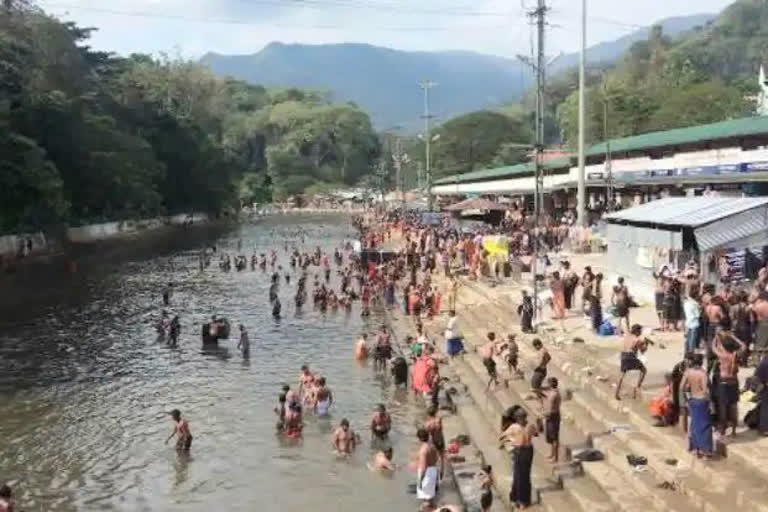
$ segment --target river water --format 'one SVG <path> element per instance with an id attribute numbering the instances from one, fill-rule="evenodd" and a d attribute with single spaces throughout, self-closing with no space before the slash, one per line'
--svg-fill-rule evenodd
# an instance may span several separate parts
<path id="1" fill-rule="evenodd" d="M 175 233 L 162 240 L 159 248 L 120 262 L 102 261 L 79 272 L 76 286 L 69 277 L 45 278 L 45 287 L 62 291 L 51 304 L 43 302 L 3 316 L 0 326 L 0 480 L 11 482 L 23 511 L 187 511 L 313 511 L 364 510 L 368 512 L 416 509 L 414 497 L 405 492 L 414 475 L 405 469 L 389 479 L 369 472 L 365 465 L 370 457 L 367 424 L 376 403 L 386 403 L 395 420 L 392 436 L 396 463 L 407 464 L 408 452 L 414 445 L 416 408 L 405 391 L 394 392 L 387 377 L 352 362 L 352 344 L 363 330 L 373 333 L 380 319 L 360 319 L 358 304 L 351 313 L 317 313 L 308 303 L 298 315 L 292 301 L 296 279 L 280 288 L 284 319 L 273 320 L 268 300 L 269 274 L 256 271 L 223 273 L 214 262 L 203 274 L 198 271 L 197 252 L 204 240 L 189 241 L 192 234 Z M 233 253 L 240 238 L 245 252 L 267 252 L 278 245 L 281 263 L 288 268 L 282 241 L 296 238 L 299 227 L 306 233 L 305 247 L 331 251 L 354 233 L 346 218 L 324 217 L 274 217 L 259 224 L 234 227 L 208 242 Z M 328 379 L 337 402 L 330 422 L 307 416 L 303 445 L 285 445 L 276 436 L 273 410 L 281 384 L 295 385 L 300 365 L 305 362 Z M 179 349 L 170 349 L 157 340 L 153 325 L 161 310 L 161 286 L 169 280 L 177 284 L 169 311 L 180 315 L 183 328 Z M 363 447 L 351 461 L 339 461 L 330 454 L 331 427 L 346 416 L 363 437 Z M 234 335 L 222 344 L 225 350 L 213 355 L 201 353 L 199 325 L 214 313 L 230 318 Z M 162 444 L 173 428 L 166 411 L 178 407 L 189 421 L 194 436 L 191 457 L 179 457 L 171 445 Z M 251 359 L 245 362 L 236 350 L 235 324 L 243 322 L 251 336 Z"/>

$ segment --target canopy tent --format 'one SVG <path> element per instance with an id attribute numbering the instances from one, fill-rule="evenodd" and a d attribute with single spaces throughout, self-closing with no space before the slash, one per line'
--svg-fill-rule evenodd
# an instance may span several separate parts
<path id="1" fill-rule="evenodd" d="M 503 211 L 509 209 L 508 205 L 501 204 L 490 200 L 477 198 L 479 199 L 468 199 L 452 205 L 445 208 L 445 210 L 450 211 L 476 210 L 495 211 Z"/>

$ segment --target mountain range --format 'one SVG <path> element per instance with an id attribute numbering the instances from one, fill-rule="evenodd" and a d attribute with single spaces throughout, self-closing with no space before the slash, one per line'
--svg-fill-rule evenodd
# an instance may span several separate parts
<path id="1" fill-rule="evenodd" d="M 200 61 L 218 75 L 232 77 L 268 87 L 293 87 L 329 90 L 333 101 L 352 101 L 368 111 L 376 128 L 380 130 L 400 130 L 413 133 L 419 129 L 424 111 L 424 97 L 418 83 L 427 78 L 437 84 L 430 92 L 430 113 L 439 122 L 470 111 L 495 108 L 518 99 L 532 83 L 532 75 L 527 66 L 516 60 L 464 51 L 413 52 L 353 43 L 316 45 L 287 44 L 274 41 L 253 55 L 224 55 L 208 52 Z M 637 41 L 647 39 L 650 28 L 643 28 L 614 41 L 600 43 L 588 49 L 587 58 L 590 64 L 609 63 L 619 58 Z M 716 15 L 700 14 L 666 19 L 659 22 L 668 36 L 675 37 L 712 21 Z M 553 73 L 571 68 L 578 63 L 578 53 L 560 56 L 548 72 Z"/>

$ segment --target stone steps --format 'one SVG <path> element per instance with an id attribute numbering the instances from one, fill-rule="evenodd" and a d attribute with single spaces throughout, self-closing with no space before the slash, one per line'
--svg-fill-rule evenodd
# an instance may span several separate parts
<path id="1" fill-rule="evenodd" d="M 486 393 L 485 384 L 478 376 L 470 366 L 458 360 L 451 364 L 457 369 L 458 375 L 480 407 L 481 413 L 488 418 L 500 418 L 503 410 L 512 405 L 514 401 L 497 396 L 495 393 Z M 606 512 L 619 510 L 608 505 L 609 499 L 602 491 L 586 479 L 577 477 L 568 479 L 561 476 L 560 480 L 567 495 L 583 510 Z M 537 489 L 553 485 L 558 486 L 557 481 L 558 477 L 553 468 L 544 459 L 549 448 L 538 438 L 534 443 L 535 451 L 533 477 Z M 549 493 L 541 492 L 540 496 L 543 503 L 548 503 L 550 499 Z M 499 431 L 498 426 L 494 433 L 498 435 Z"/>
<path id="2" fill-rule="evenodd" d="M 459 454 L 466 459 L 462 462 L 446 463 L 446 472 L 452 479 L 451 485 L 455 487 L 465 507 L 473 511 L 478 504 L 480 493 L 476 481 L 476 477 L 484 463 L 492 464 L 495 482 L 494 499 L 491 512 L 508 512 L 512 510 L 508 500 L 508 483 L 511 478 L 509 471 L 509 464 L 501 452 L 487 449 L 494 444 L 487 441 L 490 430 L 483 430 L 484 418 L 469 404 L 465 404 L 454 414 L 441 414 L 445 439 L 450 440 L 462 434 L 468 434 L 471 441 L 471 447 L 463 447 Z M 402 352 L 404 347 L 398 344 L 414 329 L 409 317 L 388 314 L 390 327 L 393 331 L 397 345 L 396 351 Z M 486 447 L 486 451 L 482 452 L 481 447 Z"/>
<path id="3" fill-rule="evenodd" d="M 622 451 L 647 456 L 651 474 L 633 474 L 632 482 L 641 490 L 655 497 L 663 496 L 665 501 L 658 505 L 673 510 L 687 509 L 691 505 L 709 510 L 720 510 L 735 503 L 745 503 L 750 510 L 766 510 L 767 493 L 761 475 L 749 471 L 726 459 L 715 462 L 702 462 L 688 454 L 683 438 L 675 429 L 653 427 L 644 404 L 633 401 L 618 402 L 612 397 L 614 389 L 580 370 L 585 366 L 598 367 L 592 373 L 604 375 L 617 375 L 617 369 L 605 368 L 587 353 L 578 354 L 575 348 L 566 352 L 549 348 L 554 360 L 550 365 L 550 374 L 559 378 L 562 389 L 571 388 L 574 400 L 564 408 L 577 425 L 585 433 L 595 430 L 604 432 L 617 425 L 628 424 L 631 431 L 615 431 L 612 436 L 593 436 L 597 448 L 604 450 L 607 462 L 622 471 Z M 503 328 L 498 322 L 503 318 L 513 316 L 505 313 L 505 308 L 469 284 L 466 291 L 471 291 L 476 304 L 485 303 L 477 308 L 464 308 L 463 314 L 466 318 L 463 325 L 484 325 L 488 330 Z M 662 491 L 655 489 L 655 483 L 675 482 L 679 492 Z M 531 356 L 532 350 L 526 342 L 520 343 L 521 356 Z M 670 457 L 678 459 L 683 468 L 677 468 L 664 463 Z M 629 466 L 623 461 L 624 471 Z"/>
<path id="4" fill-rule="evenodd" d="M 446 439 L 451 439 L 461 434 L 469 434 L 472 444 L 471 448 L 465 447 L 462 451 L 465 462 L 453 462 L 449 464 L 453 479 L 463 502 L 470 507 L 479 503 L 480 497 L 480 491 L 477 485 L 475 476 L 480 473 L 483 464 L 492 464 L 494 478 L 499 480 L 499 484 L 505 481 L 504 471 L 508 464 L 503 464 L 503 460 L 488 460 L 478 447 L 483 445 L 483 433 L 476 428 L 470 428 L 478 423 L 477 418 L 470 409 L 462 408 L 457 415 L 447 415 L 443 417 L 443 429 Z M 506 494 L 495 490 L 491 512 L 505 512 L 511 510 Z"/>
<path id="5" fill-rule="evenodd" d="M 672 510 L 663 503 L 657 505 L 651 497 L 655 493 L 648 493 L 646 489 L 640 489 L 629 479 L 634 475 L 628 475 L 618 467 L 614 467 L 608 460 L 580 464 L 587 479 L 579 478 L 566 480 L 565 484 L 567 491 L 573 491 L 576 495 L 589 496 L 581 502 L 589 505 L 589 509 L 618 510 L 625 512 L 655 510 Z M 529 389 L 526 382 L 510 380 L 508 389 L 491 390 L 488 394 L 492 395 L 502 403 L 502 407 L 490 413 L 499 417 L 503 409 L 514 404 L 522 404 L 531 415 L 540 413 L 538 402 L 524 401 Z M 561 442 L 563 446 L 579 447 L 584 445 L 587 437 L 584 433 L 574 428 L 572 421 L 564 421 L 561 427 Z M 463 357 L 463 361 L 478 378 L 485 372 L 480 358 L 475 354 L 468 354 Z M 465 328 L 465 340 L 482 339 L 476 331 L 470 336 Z M 548 447 L 542 440 L 538 440 L 542 453 L 548 451 Z M 568 414 L 566 406 L 562 413 Z"/>
<path id="6" fill-rule="evenodd" d="M 512 479 L 512 468 L 509 454 L 503 449 L 499 448 L 498 429 L 491 424 L 489 415 L 482 410 L 454 365 L 442 365 L 440 369 L 441 375 L 453 381 L 457 388 L 463 388 L 464 393 L 455 398 L 457 405 L 457 415 L 451 418 L 458 418 L 464 428 L 456 431 L 469 435 L 473 446 L 478 453 L 480 459 L 494 468 L 495 492 L 494 507 L 501 507 L 505 510 L 513 510 L 508 497 Z M 542 461 L 542 457 L 535 458 L 532 472 L 533 496 L 536 508 L 548 512 L 570 511 L 575 512 L 594 510 L 594 502 L 588 500 L 589 490 L 585 491 L 579 500 L 563 492 L 560 478 L 552 478 L 552 468 Z M 452 464 L 454 473 L 458 474 L 457 484 L 465 504 L 471 507 L 476 501 L 476 491 L 469 486 L 463 490 L 460 477 L 462 470 L 461 465 Z M 449 417 L 444 417 L 444 431 L 447 440 L 456 435 L 449 430 Z M 478 468 L 468 470 L 477 472 Z M 546 498 L 540 499 L 544 493 Z M 585 503 L 584 508 L 579 503 Z M 603 508 L 596 511 L 603 512 Z M 401 332 L 400 338 L 404 337 Z"/>
<path id="7" fill-rule="evenodd" d="M 532 475 L 534 486 L 539 492 L 542 505 L 559 511 L 580 509 L 601 512 L 646 512 L 649 503 L 641 495 L 634 495 L 630 501 L 625 499 L 613 501 L 592 479 L 580 478 L 573 473 L 581 472 L 581 466 L 574 464 L 564 463 L 555 468 L 545 460 L 549 448 L 541 437 L 534 442 L 535 454 Z M 516 403 L 523 403 L 522 398 L 499 392 L 486 392 L 486 382 L 481 376 L 484 369 L 478 357 L 472 354 L 451 360 L 450 369 L 454 371 L 474 401 L 474 407 L 485 420 L 486 425 L 498 421 L 504 409 Z M 616 494 L 626 486 L 609 471 L 603 471 L 599 477 L 607 482 L 613 482 Z M 488 443 L 495 443 L 500 429 L 492 424 L 493 436 L 486 439 Z M 430 333 L 434 338 L 441 334 L 433 329 Z M 459 411 L 463 410 L 465 406 L 460 406 Z M 565 492 L 560 492 L 561 486 Z"/>

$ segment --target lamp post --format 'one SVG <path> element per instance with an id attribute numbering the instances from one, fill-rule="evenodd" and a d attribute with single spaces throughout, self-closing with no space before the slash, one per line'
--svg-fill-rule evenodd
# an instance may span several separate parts
<path id="1" fill-rule="evenodd" d="M 431 143 L 437 141 L 441 138 L 440 133 L 430 136 L 428 131 L 426 134 L 419 134 L 418 138 L 425 142 L 425 175 L 428 211 L 432 211 L 433 207 L 432 180 L 431 163 Z"/>
<path id="2" fill-rule="evenodd" d="M 586 168 L 585 149 L 585 67 L 586 54 L 587 0 L 582 0 L 582 12 L 581 45 L 579 68 L 579 83 L 578 136 L 578 176 L 577 201 L 578 225 L 583 228 L 587 226 L 586 191 L 585 166 Z"/>
<path id="3" fill-rule="evenodd" d="M 400 131 L 404 128 L 400 125 L 395 125 L 382 131 L 382 133 L 390 135 L 395 138 L 395 149 L 391 155 L 396 174 L 395 181 L 396 179 L 395 188 L 402 208 L 405 204 L 405 199 L 403 187 L 402 170 L 403 165 L 407 165 L 410 161 L 409 156 L 402 151 L 401 137 L 396 133 Z"/>

